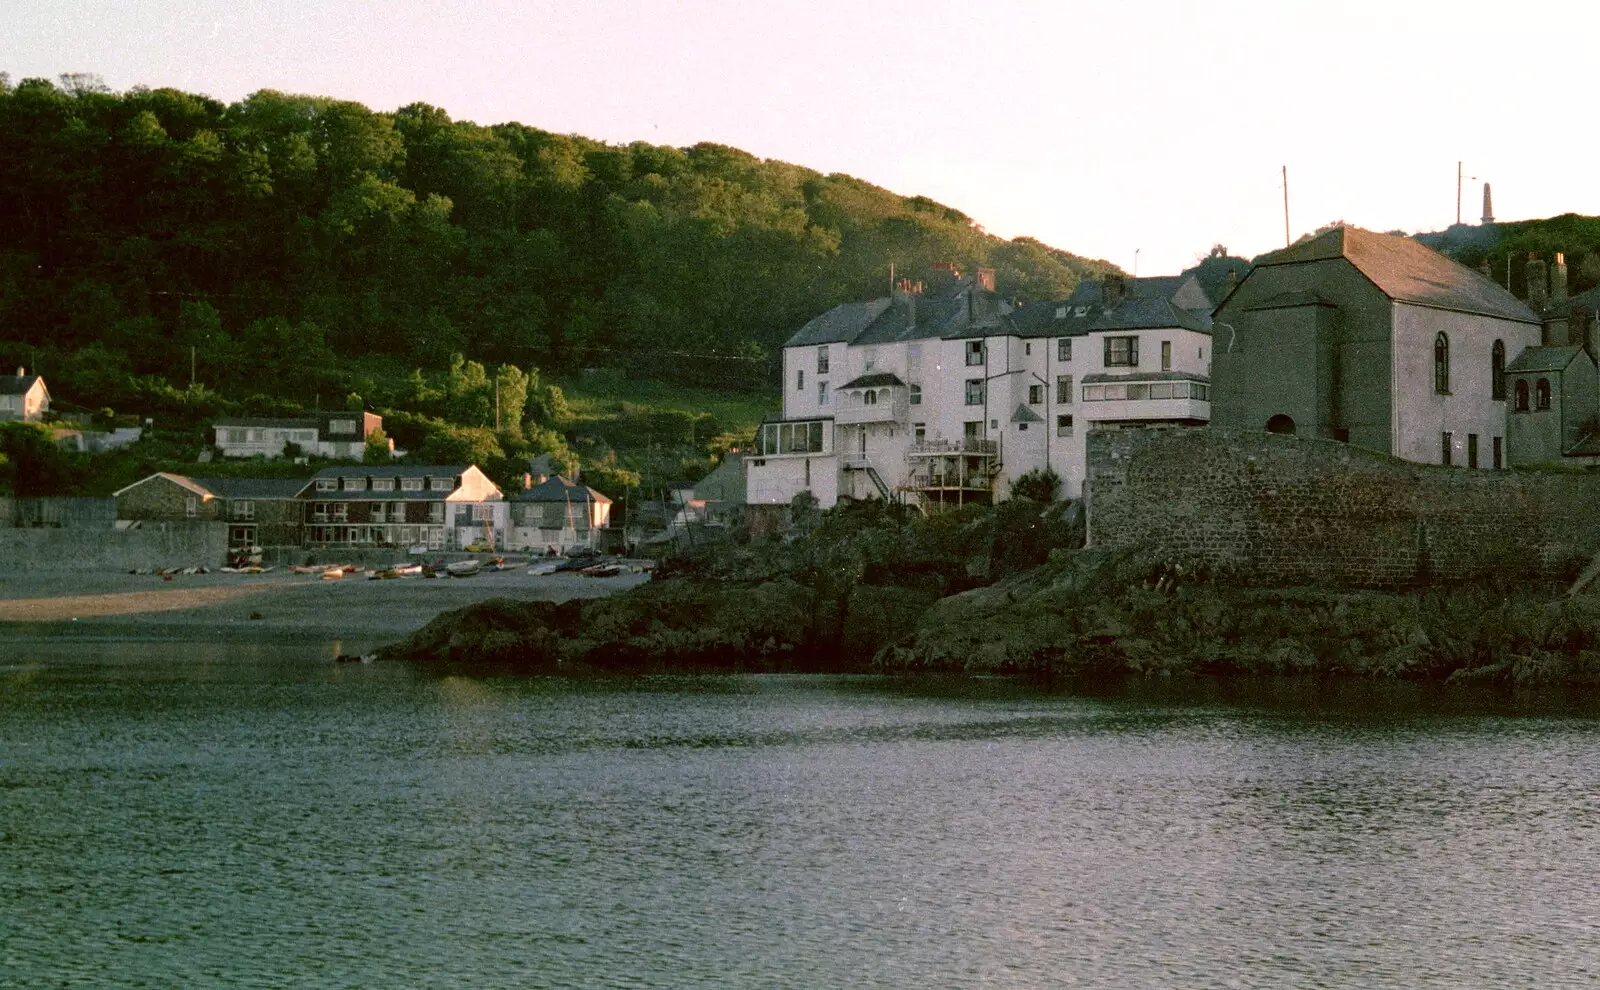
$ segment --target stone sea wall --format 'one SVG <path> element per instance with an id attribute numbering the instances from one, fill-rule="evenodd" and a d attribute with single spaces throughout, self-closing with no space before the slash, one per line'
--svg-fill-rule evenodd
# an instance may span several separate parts
<path id="1" fill-rule="evenodd" d="M 1600 548 L 1600 475 L 1476 470 L 1413 464 L 1330 440 L 1208 429 L 1148 429 L 1095 431 L 1089 435 L 1087 496 L 1089 547 L 1109 551 L 1136 550 L 1173 563 L 1208 566 L 1220 575 L 1252 584 L 1311 584 L 1376 587 L 1499 576 L 1544 579 L 1574 575 Z"/>
<path id="2" fill-rule="evenodd" d="M 226 563 L 227 525 L 219 522 L 145 522 L 134 529 L 0 528 L 0 567 L 9 572 L 70 571 L 123 571 L 132 569 L 205 566 L 214 568 Z"/>

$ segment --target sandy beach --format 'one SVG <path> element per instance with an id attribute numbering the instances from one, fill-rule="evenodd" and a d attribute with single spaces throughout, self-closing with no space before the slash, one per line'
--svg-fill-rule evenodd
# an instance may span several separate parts
<path id="1" fill-rule="evenodd" d="M 442 612 L 494 597 L 551 601 L 604 596 L 649 580 L 649 574 L 625 574 L 610 578 L 590 578 L 571 573 L 535 577 L 522 568 L 460 579 L 369 580 L 362 574 L 327 582 L 315 576 L 272 572 L 260 575 L 210 574 L 173 576 L 52 572 L 0 577 L 0 637 L 63 636 L 165 638 L 177 640 L 342 639 L 365 643 L 385 642 L 409 634 Z"/>

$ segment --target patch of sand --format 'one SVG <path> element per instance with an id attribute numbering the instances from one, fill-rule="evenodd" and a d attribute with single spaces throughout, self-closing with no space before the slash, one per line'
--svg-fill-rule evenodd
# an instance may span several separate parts
<path id="1" fill-rule="evenodd" d="M 230 601 L 265 589 L 260 584 L 251 586 L 228 586 L 188 587 L 146 591 L 5 600 L 0 600 L 0 621 L 33 622 L 65 621 L 70 619 L 176 611 Z"/>

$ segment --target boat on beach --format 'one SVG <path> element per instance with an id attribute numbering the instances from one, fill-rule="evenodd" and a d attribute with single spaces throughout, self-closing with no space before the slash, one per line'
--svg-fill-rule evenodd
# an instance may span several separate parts
<path id="1" fill-rule="evenodd" d="M 444 571 L 451 577 L 468 577 L 478 575 L 483 567 L 483 562 L 476 559 L 453 562 L 445 565 Z"/>

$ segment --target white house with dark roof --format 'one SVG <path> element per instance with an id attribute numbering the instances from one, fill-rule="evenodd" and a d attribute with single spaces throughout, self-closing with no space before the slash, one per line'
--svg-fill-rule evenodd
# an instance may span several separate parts
<path id="1" fill-rule="evenodd" d="M 600 492 L 558 475 L 511 496 L 508 501 L 510 521 L 507 548 L 537 552 L 550 549 L 562 554 L 574 547 L 594 548 L 600 532 L 609 525 L 612 501 Z"/>
<path id="2" fill-rule="evenodd" d="M 336 459 L 362 459 L 369 436 L 382 427 L 382 416 L 368 412 L 328 412 L 309 417 L 283 418 L 241 417 L 219 418 L 213 422 L 214 442 L 225 458 L 273 457 L 283 457 L 286 446 L 292 444 L 304 455 Z M 393 453 L 392 439 L 387 445 Z"/>
<path id="3" fill-rule="evenodd" d="M 28 375 L 24 368 L 18 368 L 15 375 L 0 375 L 0 421 L 39 421 L 50 408 L 50 396 L 41 375 Z"/>
<path id="4" fill-rule="evenodd" d="M 1019 475 L 1048 465 L 1063 479 L 1062 495 L 1078 496 L 1084 474 L 1084 433 L 1090 428 L 1121 423 L 1195 425 L 1209 419 L 1209 299 L 1192 278 L 1120 279 L 1085 283 L 1067 300 L 1014 308 L 994 292 L 993 273 L 985 268 L 965 279 L 951 266 L 940 265 L 925 284 L 903 280 L 890 297 L 838 306 L 808 323 L 784 347 L 783 413 L 762 425 L 756 450 L 747 460 L 749 505 L 782 505 L 807 490 L 826 508 L 842 498 L 907 498 L 926 508 L 1005 497 Z"/>
<path id="5" fill-rule="evenodd" d="M 403 547 L 424 546 L 433 550 L 457 550 L 481 544 L 502 550 L 507 547 L 508 512 L 502 492 L 477 466 L 363 465 L 324 468 L 302 485 L 298 498 L 303 502 L 306 545 L 389 546 Z"/>

